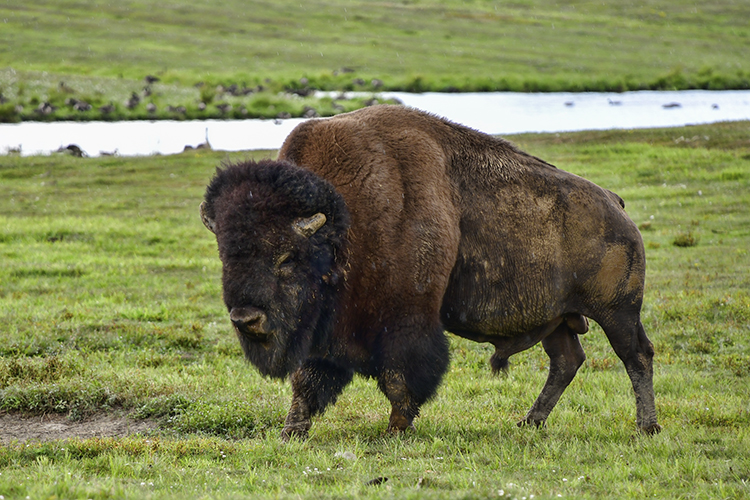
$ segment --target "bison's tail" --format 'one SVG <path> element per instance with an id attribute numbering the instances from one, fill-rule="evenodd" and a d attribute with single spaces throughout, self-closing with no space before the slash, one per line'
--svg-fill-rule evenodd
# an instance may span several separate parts
<path id="1" fill-rule="evenodd" d="M 509 366 L 509 358 L 503 357 L 496 351 L 494 352 L 490 359 L 490 363 L 493 375 L 496 375 L 507 370 Z"/>

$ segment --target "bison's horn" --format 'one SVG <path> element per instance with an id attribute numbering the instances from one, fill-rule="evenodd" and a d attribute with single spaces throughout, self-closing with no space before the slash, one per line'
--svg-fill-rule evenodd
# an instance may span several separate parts
<path id="1" fill-rule="evenodd" d="M 308 218 L 303 218 L 299 219 L 293 223 L 293 230 L 304 237 L 310 237 L 324 225 L 327 219 L 323 213 L 318 213 Z"/>
<path id="2" fill-rule="evenodd" d="M 208 216 L 206 207 L 207 206 L 205 201 L 200 204 L 200 213 L 201 219 L 206 228 L 215 234 L 215 223 L 213 219 Z"/>

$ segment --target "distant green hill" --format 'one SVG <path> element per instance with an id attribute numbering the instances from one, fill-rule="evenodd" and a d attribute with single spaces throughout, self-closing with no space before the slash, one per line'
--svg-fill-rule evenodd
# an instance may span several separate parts
<path id="1" fill-rule="evenodd" d="M 201 99 L 213 105 L 218 84 L 236 92 L 263 89 L 274 93 L 286 89 L 304 93 L 310 89 L 337 90 L 478 91 L 584 91 L 699 88 L 750 89 L 750 6 L 743 0 L 722 0 L 686 3 L 669 0 L 600 1 L 520 0 L 513 1 L 405 0 L 398 2 L 374 2 L 365 0 L 245 1 L 172 0 L 168 2 L 125 0 L 110 3 L 102 0 L 10 0 L 0 4 L 0 91 L 0 120 L 27 119 L 15 106 L 36 107 L 51 97 L 50 83 L 65 82 L 72 91 L 98 97 L 92 116 L 111 101 L 118 108 L 134 90 L 140 93 L 144 76 L 158 76 L 162 91 L 174 96 L 174 102 L 155 103 L 197 114 L 190 106 Z M 118 110 L 126 118 L 149 118 L 144 105 L 140 115 Z M 305 106 L 284 110 L 301 116 Z M 81 75 L 90 83 L 69 84 Z M 262 107 L 244 104 L 251 114 Z M 333 106 L 326 114 L 342 111 Z M 237 104 L 232 113 L 242 116 Z M 32 104 L 32 91 L 39 102 Z"/>

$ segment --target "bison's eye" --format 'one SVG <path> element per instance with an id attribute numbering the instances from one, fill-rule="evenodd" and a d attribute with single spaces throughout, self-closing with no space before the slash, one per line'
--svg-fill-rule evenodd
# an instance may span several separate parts
<path id="1" fill-rule="evenodd" d="M 284 252 L 277 257 L 275 263 L 278 268 L 289 261 L 291 257 L 291 253 L 289 252 Z"/>
<path id="2" fill-rule="evenodd" d="M 291 274 L 292 270 L 291 252 L 284 252 L 277 257 L 275 261 L 276 268 L 279 273 L 284 276 Z"/>

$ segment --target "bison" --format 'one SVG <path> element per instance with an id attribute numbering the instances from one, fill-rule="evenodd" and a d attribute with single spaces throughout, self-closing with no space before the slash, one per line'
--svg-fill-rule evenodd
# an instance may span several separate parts
<path id="1" fill-rule="evenodd" d="M 589 317 L 599 324 L 625 366 L 635 392 L 638 427 L 647 434 L 659 432 L 652 381 L 654 351 L 640 320 L 646 262 L 641 236 L 617 195 L 522 151 L 506 141 L 417 110 L 399 106 L 376 106 L 346 114 L 302 123 L 285 140 L 277 160 L 247 161 L 217 169 L 200 208 L 203 223 L 216 235 L 222 266 L 223 298 L 246 358 L 266 376 L 291 379 L 294 394 L 281 437 L 307 437 L 313 417 L 334 403 L 355 372 L 374 379 L 392 405 L 388 431 L 411 429 L 422 405 L 433 396 L 450 362 L 446 331 L 496 347 L 490 361 L 494 371 L 506 366 L 508 357 L 541 342 L 550 359 L 549 375 L 539 396 L 520 424 L 542 425 L 586 358 L 577 335 L 587 332 Z"/>

